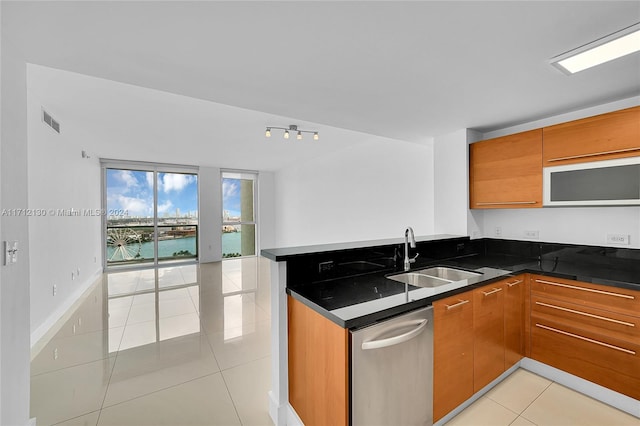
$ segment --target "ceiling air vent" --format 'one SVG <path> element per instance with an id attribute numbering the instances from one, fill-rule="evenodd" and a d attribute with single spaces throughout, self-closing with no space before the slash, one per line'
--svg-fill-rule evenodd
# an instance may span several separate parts
<path id="1" fill-rule="evenodd" d="M 60 126 L 59 122 L 54 119 L 50 114 L 43 109 L 42 108 L 43 116 L 43 121 L 55 131 L 60 134 Z"/>

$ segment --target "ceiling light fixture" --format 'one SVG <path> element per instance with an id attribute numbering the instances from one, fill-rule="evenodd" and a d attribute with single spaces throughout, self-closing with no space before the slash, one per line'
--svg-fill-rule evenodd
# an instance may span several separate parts
<path id="1" fill-rule="evenodd" d="M 319 132 L 314 130 L 306 130 L 298 129 L 298 125 L 289 125 L 289 127 L 284 127 L 270 126 L 266 127 L 265 136 L 267 138 L 271 137 L 271 130 L 274 129 L 284 130 L 284 134 L 283 137 L 288 140 L 290 136 L 289 131 L 296 132 L 296 140 L 303 140 L 303 133 L 313 133 L 313 140 L 319 140 Z"/>
<path id="2" fill-rule="evenodd" d="M 550 60 L 550 63 L 564 73 L 570 75 L 624 56 L 640 51 L 640 22 L 626 28 L 555 57 Z"/>

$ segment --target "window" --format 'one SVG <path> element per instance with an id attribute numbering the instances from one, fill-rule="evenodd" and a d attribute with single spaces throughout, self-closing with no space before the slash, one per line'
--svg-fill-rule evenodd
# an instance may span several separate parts
<path id="1" fill-rule="evenodd" d="M 184 171 L 170 170 L 172 166 L 148 165 L 137 168 L 132 165 L 118 163 L 118 165 L 104 164 L 105 234 L 105 262 L 106 266 L 145 264 L 173 261 L 196 260 L 198 256 L 198 184 L 197 173 Z"/>
<path id="2" fill-rule="evenodd" d="M 256 255 L 257 229 L 256 211 L 255 206 L 256 194 L 257 174 L 244 172 L 222 172 L 222 206 L 223 210 L 222 231 L 222 254 L 223 258 L 243 257 Z"/>

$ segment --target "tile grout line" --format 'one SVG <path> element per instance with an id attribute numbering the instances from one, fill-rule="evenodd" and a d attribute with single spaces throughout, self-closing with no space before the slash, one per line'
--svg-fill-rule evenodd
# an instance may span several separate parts
<path id="1" fill-rule="evenodd" d="M 128 322 L 129 317 L 131 313 L 133 306 L 133 296 L 129 307 L 129 311 L 126 318 L 124 327 L 123 332 L 120 338 L 120 341 L 118 345 L 118 349 L 116 352 L 114 361 L 109 378 L 102 401 L 99 411 L 97 420 L 96 421 L 96 426 L 99 424 L 106 397 L 108 393 L 111 382 L 112 377 L 115 370 L 115 366 L 116 366 L 120 351 L 120 347 L 122 343 Z M 108 294 L 108 282 L 107 284 L 107 296 Z M 108 303 L 108 295 L 107 297 L 107 305 Z"/>
<path id="2" fill-rule="evenodd" d="M 554 381 L 550 381 L 550 382 L 536 398 L 529 404 L 525 408 L 519 416 L 522 417 L 528 421 L 535 424 L 533 421 L 527 418 L 522 415 L 525 411 L 539 399 L 555 382 Z"/>
<path id="3" fill-rule="evenodd" d="M 240 417 L 239 412 L 237 408 L 236 403 L 233 398 L 230 391 L 224 375 L 221 369 L 220 374 L 230 399 L 234 408 L 234 410 L 238 419 L 240 423 L 240 425 L 243 425 L 242 420 Z"/>

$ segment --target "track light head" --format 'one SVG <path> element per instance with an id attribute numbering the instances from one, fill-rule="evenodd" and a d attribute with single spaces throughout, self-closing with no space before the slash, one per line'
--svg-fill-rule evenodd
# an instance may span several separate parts
<path id="1" fill-rule="evenodd" d="M 267 127 L 266 129 L 265 136 L 268 137 L 266 138 L 271 137 L 271 128 Z"/>
<path id="2" fill-rule="evenodd" d="M 284 138 L 287 139 L 289 139 L 289 131 L 287 130 L 285 130 L 284 134 Z"/>

